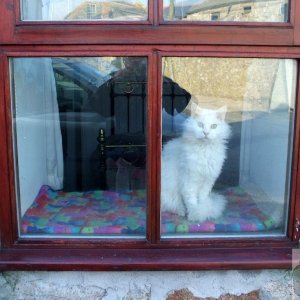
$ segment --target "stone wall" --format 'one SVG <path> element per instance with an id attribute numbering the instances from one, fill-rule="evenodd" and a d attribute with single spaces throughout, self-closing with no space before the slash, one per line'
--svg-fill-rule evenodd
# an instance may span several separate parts
<path id="1" fill-rule="evenodd" d="M 251 22 L 255 21 L 258 22 L 265 22 L 266 20 L 270 22 L 285 22 L 285 17 L 283 9 L 284 1 L 280 0 L 276 0 L 272 1 L 269 0 L 265 1 L 253 1 L 231 4 L 233 3 L 226 4 L 226 1 L 224 1 L 224 6 L 210 9 L 210 8 L 197 12 L 197 7 L 194 13 L 192 8 L 186 18 L 186 20 L 210 21 L 213 14 L 218 14 L 218 20 L 223 21 L 228 21 Z M 245 7 L 252 7 L 248 10 L 244 10 Z"/>
<path id="2" fill-rule="evenodd" d="M 79 299 L 92 300 L 165 300 L 191 300 L 202 299 L 211 300 L 216 299 L 231 300 L 236 299 L 253 300 L 257 299 L 274 300 L 285 300 L 300 299 L 293 293 L 292 276 L 291 270 L 263 270 L 261 271 L 220 271 L 176 272 L 4 272 L 0 273 L 0 300 L 7 300 L 50 300 L 54 299 L 75 300 Z"/>
<path id="3" fill-rule="evenodd" d="M 274 83 L 275 78 L 278 72 L 279 59 L 234 58 L 191 57 L 167 57 L 163 59 L 163 71 L 165 76 L 169 77 L 192 94 L 197 99 L 211 98 L 220 99 L 220 98 L 229 99 L 235 102 L 235 104 L 240 106 L 244 100 L 261 100 L 270 99 Z"/>

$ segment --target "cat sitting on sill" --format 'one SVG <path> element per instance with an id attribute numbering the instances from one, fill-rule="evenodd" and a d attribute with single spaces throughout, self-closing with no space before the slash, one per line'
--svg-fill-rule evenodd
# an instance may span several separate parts
<path id="1" fill-rule="evenodd" d="M 191 109 L 191 116 L 184 121 L 182 135 L 166 143 L 163 148 L 162 155 L 162 175 L 161 198 L 161 207 L 163 212 L 168 212 L 177 214 L 181 216 L 185 216 L 191 221 L 201 222 L 210 219 L 221 217 L 227 202 L 223 196 L 212 192 L 214 184 L 220 174 L 222 167 L 226 157 L 227 141 L 230 135 L 230 127 L 225 121 L 227 107 L 222 107 L 216 110 L 206 109 L 201 108 L 196 104 L 192 102 Z"/>

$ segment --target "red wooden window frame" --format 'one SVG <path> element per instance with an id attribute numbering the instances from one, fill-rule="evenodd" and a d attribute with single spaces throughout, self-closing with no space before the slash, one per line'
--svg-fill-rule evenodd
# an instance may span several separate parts
<path id="1" fill-rule="evenodd" d="M 292 58 L 298 59 L 297 93 L 297 105 L 300 101 L 300 79 L 299 72 L 300 50 L 300 3 L 296 0 L 290 0 L 290 17 L 288 23 L 182 22 L 167 22 L 163 20 L 162 9 L 162 1 L 149 0 L 149 20 L 141 22 L 103 22 L 99 21 L 73 22 L 22 22 L 19 17 L 19 0 L 5 0 L 2 10 L 2 21 L 0 25 L 0 132 L 2 138 L 0 152 L 0 239 L 1 243 L 0 262 L 0 270 L 16 269 L 23 270 L 37 269 L 44 270 L 172 270 L 226 269 L 290 268 L 292 264 L 292 249 L 297 247 L 299 239 L 300 199 L 299 149 L 300 145 L 300 106 L 296 105 L 296 114 L 291 183 L 291 195 L 288 233 L 286 237 L 260 237 L 196 239 L 160 239 L 160 205 L 159 200 L 160 190 L 160 165 L 161 143 L 161 60 L 165 56 L 237 57 Z M 145 240 L 103 239 L 52 239 L 18 238 L 12 141 L 10 80 L 9 71 L 9 57 L 78 56 L 124 56 L 126 55 L 148 57 L 148 174 L 148 183 L 147 235 Z"/>

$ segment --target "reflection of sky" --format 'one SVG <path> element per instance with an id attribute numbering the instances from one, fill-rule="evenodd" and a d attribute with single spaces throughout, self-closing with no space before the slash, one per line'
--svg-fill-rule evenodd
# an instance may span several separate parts
<path id="1" fill-rule="evenodd" d="M 191 5 L 196 3 L 199 4 L 205 1 L 206 0 L 174 0 L 174 2 L 175 6 L 179 6 L 180 8 L 180 6 Z M 170 2 L 170 0 L 163 0 L 164 7 L 169 6 Z"/>

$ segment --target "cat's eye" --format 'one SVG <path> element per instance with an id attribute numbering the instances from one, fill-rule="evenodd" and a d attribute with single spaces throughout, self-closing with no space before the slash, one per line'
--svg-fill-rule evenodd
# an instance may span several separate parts
<path id="1" fill-rule="evenodd" d="M 211 129 L 213 129 L 217 128 L 217 124 L 212 124 L 211 127 Z"/>
<path id="2" fill-rule="evenodd" d="M 201 128 L 204 128 L 204 124 L 202 122 L 198 122 L 198 126 Z"/>

